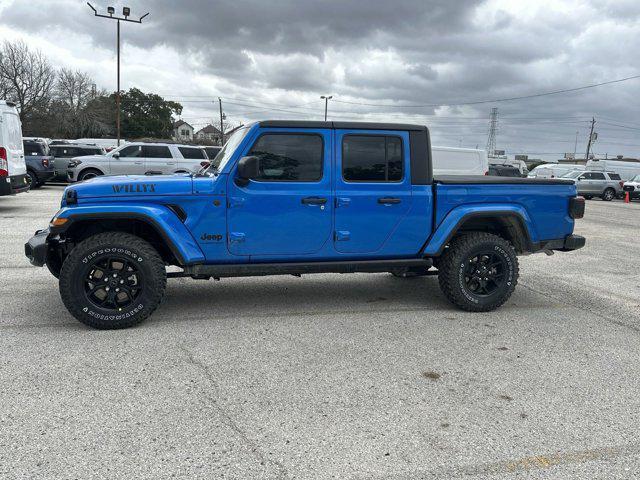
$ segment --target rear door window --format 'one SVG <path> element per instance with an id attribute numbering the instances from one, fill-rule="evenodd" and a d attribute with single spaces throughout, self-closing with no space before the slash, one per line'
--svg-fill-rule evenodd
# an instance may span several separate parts
<path id="1" fill-rule="evenodd" d="M 200 159 L 198 160 L 207 159 L 203 149 L 198 148 L 182 147 L 178 147 L 180 152 L 185 159 Z"/>
<path id="2" fill-rule="evenodd" d="M 604 180 L 606 179 L 603 173 L 593 172 L 591 174 L 591 178 L 595 180 Z"/>
<path id="3" fill-rule="evenodd" d="M 145 145 L 142 147 L 143 155 L 141 156 L 148 158 L 172 158 L 171 152 L 167 146 L 161 146 Z"/>
<path id="4" fill-rule="evenodd" d="M 343 140 L 342 165 L 343 180 L 353 182 L 400 182 L 403 177 L 403 162 L 402 139 L 394 136 L 380 135 L 346 135 Z"/>

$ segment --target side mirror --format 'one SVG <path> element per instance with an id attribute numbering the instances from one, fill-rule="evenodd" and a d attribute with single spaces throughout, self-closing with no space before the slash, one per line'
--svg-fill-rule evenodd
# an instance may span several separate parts
<path id="1" fill-rule="evenodd" d="M 586 177 L 582 176 L 578 177 L 578 180 L 585 180 Z"/>
<path id="2" fill-rule="evenodd" d="M 112 156 L 114 158 L 118 159 L 120 158 L 120 154 L 119 152 L 115 152 Z"/>
<path id="3" fill-rule="evenodd" d="M 259 177 L 260 171 L 260 161 L 258 157 L 254 156 L 247 156 L 241 158 L 238 163 L 237 175 L 236 182 L 239 186 L 244 186 L 248 185 L 250 179 Z"/>

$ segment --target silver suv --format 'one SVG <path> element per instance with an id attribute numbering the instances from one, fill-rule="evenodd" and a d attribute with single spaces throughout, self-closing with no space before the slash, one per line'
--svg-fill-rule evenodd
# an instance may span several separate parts
<path id="1" fill-rule="evenodd" d="M 578 194 L 582 196 L 586 199 L 590 199 L 596 196 L 600 197 L 605 201 L 610 201 L 623 194 L 623 182 L 619 174 L 611 172 L 593 171 L 572 171 L 561 178 L 569 178 L 573 179 L 577 186 Z"/>
<path id="2" fill-rule="evenodd" d="M 70 182 L 81 181 L 101 175 L 133 175 L 187 173 L 195 173 L 203 167 L 208 165 L 209 161 L 203 148 L 196 146 L 176 144 L 131 142 L 121 146 L 105 155 L 97 155 L 78 157 L 71 160 L 68 164 L 67 177 Z"/>

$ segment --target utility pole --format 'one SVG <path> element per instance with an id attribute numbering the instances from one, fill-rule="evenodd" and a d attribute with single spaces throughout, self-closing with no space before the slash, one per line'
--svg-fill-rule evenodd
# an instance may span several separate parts
<path id="1" fill-rule="evenodd" d="M 587 147 L 585 159 L 585 161 L 588 161 L 591 148 L 592 142 L 594 139 L 594 128 L 596 121 L 595 122 L 595 117 L 592 117 L 592 119 L 589 137 Z"/>
<path id="2" fill-rule="evenodd" d="M 488 157 L 495 157 L 496 141 L 498 122 L 498 107 L 492 107 L 490 115 L 490 128 L 486 148 Z"/>
<path id="3" fill-rule="evenodd" d="M 220 97 L 218 97 L 219 104 L 220 124 L 220 136 L 221 146 L 225 145 L 224 144 L 224 124 L 223 122 L 225 118 L 225 116 L 222 109 L 222 102 Z"/>
<path id="4" fill-rule="evenodd" d="M 576 131 L 575 141 L 574 148 L 574 154 L 573 158 L 575 161 L 576 157 L 577 151 L 577 146 L 579 131 Z"/>
<path id="5" fill-rule="evenodd" d="M 324 117 L 324 121 L 327 121 L 328 105 L 328 101 L 333 98 L 332 96 L 328 96 L 322 95 L 320 98 L 325 100 L 325 106 Z"/>
<path id="6" fill-rule="evenodd" d="M 116 102 L 116 119 L 117 141 L 117 145 L 120 146 L 121 132 L 120 118 L 121 116 L 121 106 L 120 69 L 120 22 L 122 21 L 141 24 L 144 18 L 150 14 L 148 13 L 142 15 L 138 20 L 130 19 L 129 18 L 131 11 L 129 7 L 123 7 L 122 13 L 123 17 L 114 16 L 115 12 L 115 7 L 107 7 L 107 14 L 99 14 L 96 9 L 88 1 L 87 4 L 94 12 L 94 16 L 104 18 L 115 20 L 117 21 L 117 29 L 116 33 L 117 47 L 117 79 Z"/>

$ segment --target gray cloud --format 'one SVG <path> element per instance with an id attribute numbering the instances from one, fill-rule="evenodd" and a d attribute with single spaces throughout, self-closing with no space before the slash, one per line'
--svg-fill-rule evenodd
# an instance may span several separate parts
<path id="1" fill-rule="evenodd" d="M 228 104 L 228 115 L 242 121 L 269 116 L 276 117 L 315 118 L 323 111 L 318 96 L 327 92 L 336 96 L 329 109 L 336 118 L 389 119 L 420 121 L 431 124 L 435 140 L 442 144 L 483 145 L 486 138 L 488 112 L 492 105 L 444 108 L 409 108 L 400 105 L 508 97 L 572 87 L 637 74 L 634 64 L 640 39 L 640 3 L 635 0 L 595 0 L 579 2 L 543 1 L 516 7 L 498 0 L 411 0 L 381 1 L 331 0 L 302 3 L 298 0 L 213 2 L 202 0 L 131 2 L 135 15 L 152 12 L 143 25 L 123 28 L 123 41 L 145 52 L 177 52 L 182 71 L 156 75 L 152 82 L 142 76 L 137 81 L 162 86 L 163 92 L 185 102 L 185 115 L 203 122 L 211 113 L 210 103 L 187 99 L 192 95 L 208 95 L 241 100 L 242 105 Z M 637 125 L 635 117 L 640 84 L 640 80 L 564 95 L 497 104 L 502 114 L 498 143 L 511 151 L 556 152 L 571 151 L 577 129 L 583 146 L 590 115 L 603 116 L 601 140 L 595 151 L 640 155 L 640 130 L 617 128 L 604 122 Z M 31 26 L 37 17 L 40 31 L 77 34 L 100 49 L 113 49 L 113 25 L 93 19 L 84 2 L 69 0 L 15 1 L 0 12 L 0 25 L 36 36 Z M 339 99 L 358 103 L 379 103 L 393 106 L 377 107 L 339 103 Z M 61 45 L 73 54 L 75 45 Z"/>

